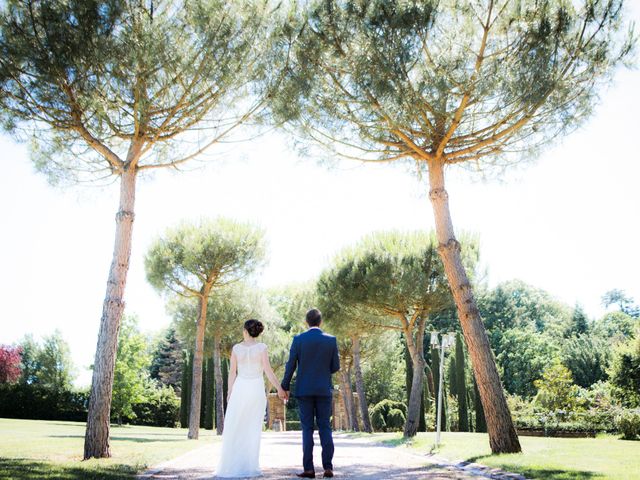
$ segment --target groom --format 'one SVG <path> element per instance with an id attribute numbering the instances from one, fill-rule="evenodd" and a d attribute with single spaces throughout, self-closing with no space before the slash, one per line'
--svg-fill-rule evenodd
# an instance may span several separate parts
<path id="1" fill-rule="evenodd" d="M 322 448 L 322 461 L 325 478 L 333 477 L 333 468 L 332 461 L 334 450 L 330 421 L 332 410 L 332 398 L 333 388 L 331 375 L 339 370 L 339 358 L 336 338 L 322 332 L 319 327 L 322 320 L 321 311 L 312 308 L 306 315 L 306 321 L 309 327 L 307 331 L 294 337 L 290 350 L 290 354 L 281 385 L 284 391 L 283 400 L 288 400 L 291 380 L 296 367 L 298 368 L 295 393 L 298 402 L 303 441 L 303 472 L 296 475 L 301 478 L 316 478 L 313 460 L 313 446 L 314 418 L 317 424 Z"/>

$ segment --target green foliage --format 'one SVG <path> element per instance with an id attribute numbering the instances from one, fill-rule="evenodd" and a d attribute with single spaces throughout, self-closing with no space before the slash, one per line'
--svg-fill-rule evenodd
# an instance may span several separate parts
<path id="1" fill-rule="evenodd" d="M 150 377 L 165 385 L 173 387 L 176 391 L 180 388 L 183 366 L 183 345 L 176 336 L 176 332 L 174 327 L 169 327 L 166 331 L 165 335 L 161 338 L 153 352 L 150 367 Z"/>
<path id="2" fill-rule="evenodd" d="M 19 382 L 28 385 L 40 385 L 47 389 L 57 392 L 70 391 L 72 382 L 75 376 L 75 368 L 72 361 L 68 343 L 62 337 L 57 329 L 53 334 L 43 337 L 42 342 L 36 341 L 32 335 L 26 335 L 19 343 L 21 350 L 21 373 Z"/>
<path id="3" fill-rule="evenodd" d="M 406 420 L 406 417 L 402 410 L 396 408 L 392 408 L 388 413 L 385 421 L 387 430 L 390 431 L 398 431 L 402 429 Z"/>
<path id="4" fill-rule="evenodd" d="M 406 390 L 404 369 L 405 363 L 402 358 L 403 347 L 396 332 L 384 332 L 380 337 L 368 340 L 372 344 L 368 351 L 367 361 L 363 366 L 363 376 L 367 401 L 368 405 L 375 405 L 385 399 L 401 402 L 406 398 Z"/>
<path id="5" fill-rule="evenodd" d="M 60 332 L 57 329 L 53 334 L 44 337 L 41 347 L 37 351 L 35 362 L 37 366 L 37 373 L 35 373 L 38 383 L 45 387 L 55 391 L 59 391 L 70 390 L 73 379 L 75 376 L 75 372 L 68 343 L 63 339 Z"/>
<path id="6" fill-rule="evenodd" d="M 594 322 L 593 330 L 593 334 L 599 337 L 612 340 L 614 342 L 623 342 L 634 336 L 634 330 L 640 326 L 640 320 L 622 312 L 608 312 L 601 318 Z"/>
<path id="7" fill-rule="evenodd" d="M 576 305 L 573 313 L 571 319 L 571 324 L 565 335 L 570 336 L 585 335 L 589 330 L 589 322 L 587 317 L 584 311 L 580 305 Z"/>
<path id="8" fill-rule="evenodd" d="M 474 376 L 473 382 L 474 388 L 474 402 L 475 424 L 475 432 L 487 432 L 487 427 L 486 420 L 478 389 L 478 387 Z"/>
<path id="9" fill-rule="evenodd" d="M 381 410 L 373 410 L 372 408 L 371 417 L 372 426 L 375 431 L 380 432 L 386 431 L 387 427 L 384 416 Z"/>
<path id="10" fill-rule="evenodd" d="M 47 420 L 65 420 L 85 422 L 87 417 L 87 407 L 89 396 L 89 391 L 65 390 L 57 390 L 38 384 L 17 383 L 12 385 L 0 384 L 0 418 L 13 418 Z"/>
<path id="11" fill-rule="evenodd" d="M 518 280 L 502 283 L 492 290 L 481 292 L 478 296 L 478 305 L 486 327 L 492 340 L 492 345 L 496 353 L 500 353 L 499 333 L 514 328 L 528 328 L 540 332 L 545 331 L 553 335 L 562 334 L 570 325 L 572 312 L 570 308 L 556 300 L 549 293 Z"/>
<path id="12" fill-rule="evenodd" d="M 190 407 L 190 398 L 192 387 L 193 363 L 193 354 L 185 352 L 185 356 L 183 360 L 184 365 L 181 382 L 180 413 L 179 411 L 180 419 L 180 424 L 182 428 L 188 428 L 188 423 Z"/>
<path id="13" fill-rule="evenodd" d="M 263 335 L 269 346 L 271 365 L 277 375 L 283 370 L 288 357 L 291 338 L 306 329 L 305 316 L 308 310 L 317 306 L 317 299 L 314 281 L 305 283 L 287 285 L 277 288 L 271 288 L 264 293 L 268 306 L 270 322 L 272 327 L 265 331 Z"/>
<path id="14" fill-rule="evenodd" d="M 213 352 L 213 341 L 215 335 L 221 335 L 221 347 L 223 352 L 230 352 L 231 346 L 241 340 L 244 321 L 250 318 L 259 318 L 265 325 L 264 340 L 269 339 L 270 353 L 279 354 L 284 347 L 284 333 L 279 331 L 281 320 L 269 305 L 263 295 L 252 286 L 242 283 L 233 284 L 219 288 L 209 297 L 207 305 L 207 319 L 204 350 L 205 356 L 211 356 Z M 196 322 L 198 315 L 198 304 L 194 299 L 175 296 L 168 304 L 168 311 L 172 315 L 177 334 L 183 343 L 190 347 L 195 344 Z"/>
<path id="15" fill-rule="evenodd" d="M 300 421 L 296 420 L 287 420 L 286 423 L 286 427 L 287 431 L 300 431 L 301 429 L 301 425 Z"/>
<path id="16" fill-rule="evenodd" d="M 213 357 L 208 357 L 203 366 L 203 389 L 202 402 L 204 406 L 204 411 L 201 417 L 202 428 L 213 430 L 215 423 L 215 377 Z"/>
<path id="17" fill-rule="evenodd" d="M 441 262 L 436 250 L 437 242 L 433 233 L 417 232 L 410 233 L 384 232 L 371 235 L 365 238 L 354 247 L 345 250 L 335 259 L 333 267 L 322 274 L 318 282 L 318 294 L 324 296 L 332 296 L 340 305 L 356 305 L 379 317 L 390 316 L 392 312 L 401 312 L 410 315 L 417 311 L 425 316 L 432 312 L 436 312 L 450 305 L 451 298 Z"/>
<path id="18" fill-rule="evenodd" d="M 432 348 L 430 357 L 431 363 L 431 369 L 433 373 L 434 387 L 433 397 L 434 407 L 437 411 L 438 405 L 438 398 L 440 379 L 439 373 L 440 365 L 440 350 L 438 349 Z M 444 430 L 446 430 L 447 418 L 446 385 L 443 385 L 441 411 L 441 425 Z M 437 413 L 434 412 L 434 421 L 437 422 Z M 432 427 L 434 430 L 436 427 L 436 423 Z M 445 379 L 443 374 L 443 376 L 443 382 Z"/>
<path id="19" fill-rule="evenodd" d="M 205 284 L 218 285 L 224 284 L 244 278 L 262 264 L 265 254 L 265 248 L 262 230 L 250 224 L 237 222 L 226 218 L 220 218 L 213 220 L 203 220 L 196 224 L 183 223 L 176 227 L 167 230 L 164 236 L 157 239 L 152 243 L 145 258 L 145 267 L 148 281 L 160 292 L 173 292 L 188 296 L 195 296 L 201 293 Z"/>
<path id="20" fill-rule="evenodd" d="M 162 427 L 176 427 L 179 421 L 180 405 L 180 400 L 173 388 L 167 385 L 157 386 L 150 382 L 146 387 L 143 401 L 132 404 L 132 410 L 133 414 L 131 420 L 137 425 L 146 425 Z"/>
<path id="21" fill-rule="evenodd" d="M 306 312 L 317 304 L 317 299 L 315 285 L 312 281 L 307 283 L 295 284 L 286 285 L 278 288 L 272 288 L 266 291 L 265 294 L 269 303 L 283 320 L 284 323 L 283 328 L 289 335 L 294 335 L 302 332 L 306 329 L 305 318 Z"/>
<path id="22" fill-rule="evenodd" d="M 577 410 L 581 403 L 579 396 L 579 389 L 573 382 L 570 371 L 562 364 L 557 361 L 546 368 L 543 373 L 542 379 L 536 380 L 534 384 L 538 390 L 535 401 L 547 412 L 552 413 L 566 414 Z"/>
<path id="23" fill-rule="evenodd" d="M 150 380 L 148 376 L 148 370 L 151 360 L 147 350 L 147 340 L 138 328 L 138 322 L 136 316 L 125 315 L 121 324 L 118 340 L 118 346 L 115 365 L 111 409 L 113 417 L 117 419 L 119 423 L 125 418 L 135 419 L 136 415 L 132 405 L 146 401 L 145 395 L 149 387 Z"/>
<path id="24" fill-rule="evenodd" d="M 629 410 L 621 413 L 616 419 L 616 426 L 622 434 L 624 439 L 629 440 L 634 440 L 640 438 L 640 410 Z"/>
<path id="25" fill-rule="evenodd" d="M 614 354 L 610 375 L 610 381 L 614 388 L 614 394 L 623 405 L 630 407 L 640 407 L 640 333 L 637 338 L 631 339 L 625 344 L 621 345 Z"/>
<path id="26" fill-rule="evenodd" d="M 38 358 L 40 347 L 32 335 L 28 334 L 23 337 L 19 344 L 22 350 L 21 355 L 21 372 L 20 383 L 27 384 L 34 384 L 38 382 L 38 373 L 40 369 Z"/>
<path id="27" fill-rule="evenodd" d="M 451 355 L 449 358 L 448 367 L 444 368 L 447 373 L 448 380 L 449 394 L 454 395 L 458 394 L 457 382 L 458 378 L 457 377 L 457 373 L 456 356 Z"/>
<path id="28" fill-rule="evenodd" d="M 467 400 L 467 391 L 465 365 L 465 356 L 463 339 L 460 333 L 456 333 L 455 363 L 456 369 L 456 389 L 455 393 L 458 403 L 458 431 L 470 431 L 469 424 L 469 418 Z"/>
<path id="29" fill-rule="evenodd" d="M 607 344 L 607 340 L 590 334 L 565 339 L 562 345 L 560 355 L 563 363 L 571 372 L 572 377 L 577 385 L 584 387 L 588 387 L 597 382 L 608 379 L 607 370 L 611 360 L 611 346 Z"/>
<path id="30" fill-rule="evenodd" d="M 501 332 L 500 351 L 495 358 L 501 372 L 505 389 L 510 393 L 530 397 L 536 394 L 534 382 L 541 378 L 544 370 L 557 357 L 557 349 L 551 337 L 545 334 L 541 334 L 530 328 L 512 328 Z"/>

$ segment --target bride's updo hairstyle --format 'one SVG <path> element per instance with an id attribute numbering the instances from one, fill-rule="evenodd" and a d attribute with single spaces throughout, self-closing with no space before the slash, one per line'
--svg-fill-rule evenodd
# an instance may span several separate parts
<path id="1" fill-rule="evenodd" d="M 251 337 L 255 338 L 259 336 L 263 332 L 264 328 L 263 324 L 259 321 L 255 319 L 249 319 L 244 324 L 244 329 L 248 332 Z"/>

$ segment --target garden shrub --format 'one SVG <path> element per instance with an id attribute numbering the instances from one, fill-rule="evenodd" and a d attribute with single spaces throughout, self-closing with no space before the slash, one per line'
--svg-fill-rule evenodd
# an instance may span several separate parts
<path id="1" fill-rule="evenodd" d="M 403 412 L 400 409 L 394 408 L 389 411 L 386 421 L 388 431 L 389 430 L 399 430 L 403 429 L 406 418 Z"/>
<path id="2" fill-rule="evenodd" d="M 376 431 L 386 431 L 387 426 L 383 415 L 381 410 L 373 410 L 371 416 L 372 427 Z"/>
<path id="3" fill-rule="evenodd" d="M 39 385 L 21 384 L 0 384 L 0 417 L 7 418 L 46 420 L 86 421 L 89 391 L 56 390 Z"/>
<path id="4" fill-rule="evenodd" d="M 403 427 L 407 412 L 407 408 L 404 403 L 395 401 L 389 399 L 385 399 L 372 407 L 369 412 L 372 420 L 372 426 L 377 431 L 388 431 L 401 430 Z M 400 415 L 401 415 L 402 420 L 398 426 Z M 391 415 L 393 410 L 397 410 L 399 414 L 395 412 Z"/>
<path id="5" fill-rule="evenodd" d="M 130 419 L 130 423 L 140 425 L 144 425 L 166 427 L 176 427 L 179 420 L 180 404 L 180 399 L 171 386 L 164 386 L 153 389 L 149 389 L 144 402 L 133 404 L 132 409 L 135 415 L 134 419 Z"/>
<path id="6" fill-rule="evenodd" d="M 625 410 L 616 417 L 616 425 L 625 440 L 633 440 L 640 437 L 640 409 L 634 410 Z"/>
<path id="7" fill-rule="evenodd" d="M 287 420 L 286 423 L 286 430 L 289 431 L 297 431 L 301 430 L 301 426 L 300 421 L 294 420 Z"/>

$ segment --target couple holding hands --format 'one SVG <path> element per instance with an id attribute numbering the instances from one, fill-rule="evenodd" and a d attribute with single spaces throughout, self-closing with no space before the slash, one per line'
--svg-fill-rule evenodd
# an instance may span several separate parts
<path id="1" fill-rule="evenodd" d="M 331 375 L 340 369 L 337 342 L 336 338 L 323 332 L 320 328 L 322 317 L 320 310 L 312 309 L 306 313 L 307 331 L 296 336 L 292 342 L 283 380 L 279 382 L 270 365 L 267 345 L 256 340 L 265 328 L 260 321 L 251 319 L 244 323 L 243 333 L 244 341 L 233 346 L 231 355 L 228 385 L 228 404 L 224 425 L 221 456 L 216 473 L 217 478 L 260 477 L 259 454 L 262 427 L 266 406 L 266 400 L 263 373 L 278 391 L 279 397 L 286 402 L 290 394 L 290 386 L 293 375 L 297 369 L 295 396 L 298 402 L 303 446 L 303 471 L 296 475 L 301 478 L 316 478 L 313 460 L 313 442 L 314 425 L 317 425 L 322 448 L 322 464 L 325 478 L 334 477 L 332 461 L 334 450 L 330 421 L 332 410 L 333 387 Z"/>

